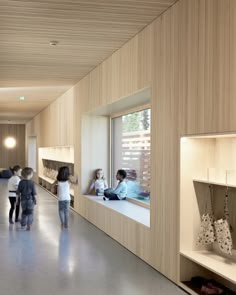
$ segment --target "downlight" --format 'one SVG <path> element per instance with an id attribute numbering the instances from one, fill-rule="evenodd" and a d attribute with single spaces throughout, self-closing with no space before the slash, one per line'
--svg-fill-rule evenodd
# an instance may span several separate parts
<path id="1" fill-rule="evenodd" d="M 54 40 L 55 41 L 51 41 L 48 43 L 52 46 L 56 46 L 58 43 L 58 41 Z"/>
<path id="2" fill-rule="evenodd" d="M 7 137 L 4 141 L 4 143 L 5 147 L 9 149 L 13 149 L 16 145 L 16 139 L 13 137 Z"/>

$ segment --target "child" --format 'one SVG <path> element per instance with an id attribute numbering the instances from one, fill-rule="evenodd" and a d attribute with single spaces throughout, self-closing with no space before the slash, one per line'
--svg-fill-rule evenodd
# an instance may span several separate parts
<path id="1" fill-rule="evenodd" d="M 88 193 L 88 194 L 92 193 L 90 192 L 95 189 L 95 192 L 97 196 L 102 196 L 104 195 L 104 191 L 108 188 L 108 185 L 106 180 L 104 176 L 103 170 L 101 169 L 97 169 L 95 172 L 94 177 L 90 186 Z"/>
<path id="2" fill-rule="evenodd" d="M 60 167 L 58 172 L 57 179 L 57 183 L 58 187 L 57 188 L 57 192 L 59 203 L 58 202 L 59 215 L 61 223 L 61 228 L 68 228 L 69 211 L 71 198 L 70 193 L 70 182 L 77 184 L 78 180 L 75 182 L 72 180 L 70 175 L 69 168 L 66 166 L 62 166 L 64 167 Z"/>
<path id="3" fill-rule="evenodd" d="M 21 202 L 22 212 L 21 226 L 24 227 L 27 225 L 27 231 L 29 231 L 33 222 L 33 217 L 34 207 L 36 204 L 36 193 L 35 186 L 32 180 L 31 180 L 33 176 L 33 169 L 28 167 L 27 167 L 22 170 L 22 175 L 23 179 L 20 182 L 18 188 L 17 193 Z"/>
<path id="4" fill-rule="evenodd" d="M 118 170 L 117 173 L 116 178 L 119 182 L 116 188 L 114 189 L 109 189 L 104 191 L 104 198 L 103 196 L 104 201 L 107 200 L 125 200 L 127 195 L 127 185 L 125 181 L 126 175 L 126 171 L 122 169 L 120 170 Z"/>
<path id="5" fill-rule="evenodd" d="M 17 202 L 16 204 L 16 192 L 18 188 L 19 183 L 21 180 L 20 175 L 21 177 L 21 168 L 18 164 L 11 169 L 13 173 L 13 176 L 9 179 L 8 184 L 9 199 L 11 207 L 9 211 L 9 222 L 10 224 L 14 224 L 13 219 L 13 214 L 15 209 L 15 222 L 19 222 L 20 221 L 18 218 L 19 216 L 20 206 Z"/>

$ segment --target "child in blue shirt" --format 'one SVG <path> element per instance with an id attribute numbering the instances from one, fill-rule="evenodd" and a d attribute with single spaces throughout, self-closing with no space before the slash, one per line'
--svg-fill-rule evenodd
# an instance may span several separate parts
<path id="1" fill-rule="evenodd" d="M 125 181 L 126 175 L 127 175 L 125 170 L 121 169 L 122 170 L 118 170 L 117 173 L 116 178 L 119 182 L 116 188 L 114 189 L 108 189 L 104 191 L 104 198 L 103 196 L 104 201 L 109 200 L 125 200 L 127 195 L 127 185 Z"/>

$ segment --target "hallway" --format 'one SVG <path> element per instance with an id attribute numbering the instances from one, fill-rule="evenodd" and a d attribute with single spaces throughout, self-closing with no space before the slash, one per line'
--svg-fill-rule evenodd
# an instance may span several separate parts
<path id="1" fill-rule="evenodd" d="M 44 294 L 51 295 L 55 294 L 59 295 L 64 294 L 70 295 L 75 294 L 88 295 L 92 294 L 101 295 L 111 294 L 116 295 L 158 295 L 185 294 L 176 286 L 109 237 L 75 213 L 71 212 L 70 219 L 70 230 L 61 231 L 57 213 L 57 203 L 55 199 L 38 186 L 38 205 L 35 211 L 35 221 L 31 232 L 22 231 L 19 225 L 8 226 L 8 205 L 6 181 L 2 180 L 0 184 L 1 199 L 0 214 L 0 240 L 1 246 L 0 257 L 1 295 L 39 295 Z"/>

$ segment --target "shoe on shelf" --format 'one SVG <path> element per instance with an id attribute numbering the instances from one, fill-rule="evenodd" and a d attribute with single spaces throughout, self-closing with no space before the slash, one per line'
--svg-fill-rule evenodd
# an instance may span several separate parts
<path id="1" fill-rule="evenodd" d="M 219 294 L 223 294 L 224 290 L 210 283 L 206 284 L 208 285 L 203 285 L 201 289 L 201 294 L 210 294 L 214 295 Z"/>
<path id="2" fill-rule="evenodd" d="M 207 286 L 212 289 L 214 289 L 216 293 L 214 294 L 223 294 L 224 292 L 224 290 L 223 289 L 219 287 L 215 284 L 211 282 L 208 282 Z"/>

